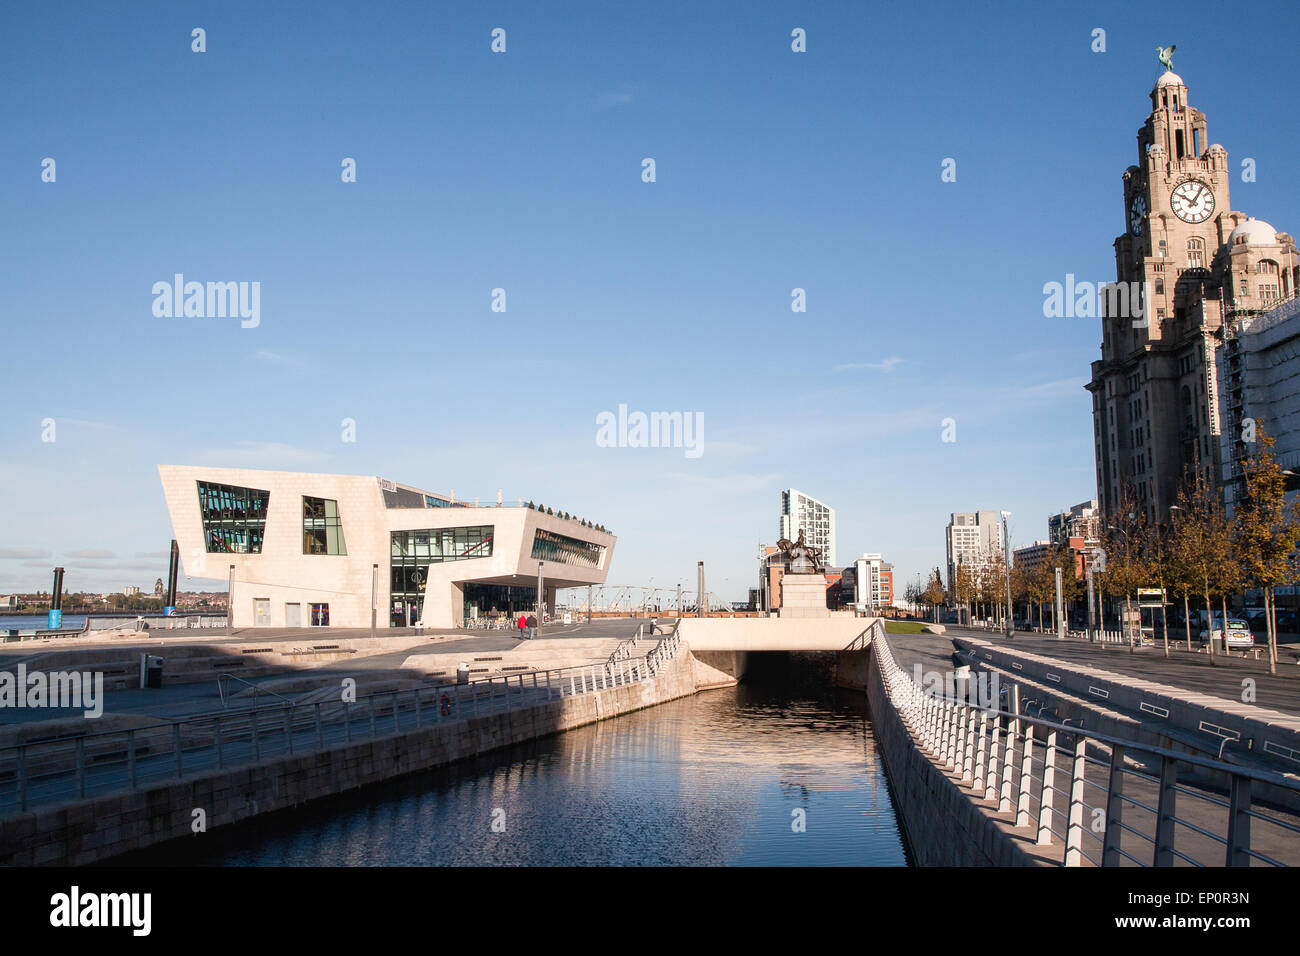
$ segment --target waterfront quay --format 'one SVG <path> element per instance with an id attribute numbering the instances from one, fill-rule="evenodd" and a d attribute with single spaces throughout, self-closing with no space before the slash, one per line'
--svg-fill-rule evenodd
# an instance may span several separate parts
<path id="1" fill-rule="evenodd" d="M 1068 665 L 1036 655 L 991 659 L 986 635 L 889 634 L 882 620 L 839 615 L 826 619 L 684 619 L 663 633 L 648 633 L 644 621 L 604 621 L 531 642 L 495 635 L 390 635 L 410 646 L 364 648 L 375 661 L 286 662 L 293 643 L 280 648 L 279 673 L 238 681 L 229 674 L 162 688 L 176 697 L 146 707 L 150 687 L 115 690 L 101 722 L 68 720 L 8 725 L 0 759 L 0 861 L 10 865 L 95 862 L 193 837 L 197 820 L 214 832 L 282 810 L 443 768 L 636 712 L 653 722 L 661 704 L 738 685 L 764 665 L 820 655 L 829 662 L 823 682 L 866 698 L 872 745 L 888 781 L 889 802 L 911 861 L 924 865 L 1293 865 L 1300 860 L 1300 785 L 1280 757 L 1289 738 L 1264 707 L 1237 714 L 1230 700 L 1198 701 L 1201 717 L 1222 731 L 1249 719 L 1276 726 L 1269 748 L 1215 749 L 1222 738 L 1198 741 L 1196 727 L 1177 726 L 1135 705 L 1131 714 L 1119 709 L 1124 685 L 1153 696 L 1153 686 L 1122 674 L 1091 678 L 1110 681 L 1106 699 L 1072 698 L 1065 680 L 1056 688 L 1035 666 L 1063 676 Z M 988 709 L 927 693 L 914 671 L 951 671 L 958 665 L 999 679 L 998 704 Z M 99 645 L 60 654 L 105 653 Z M 141 645 L 131 642 L 120 652 L 129 659 Z M 355 697 L 339 689 L 356 679 Z"/>

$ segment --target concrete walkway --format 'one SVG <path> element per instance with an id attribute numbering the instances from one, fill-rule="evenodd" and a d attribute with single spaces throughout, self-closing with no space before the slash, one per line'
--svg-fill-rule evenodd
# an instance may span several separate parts
<path id="1" fill-rule="evenodd" d="M 981 629 L 949 626 L 950 636 L 976 638 L 1075 664 L 1100 668 L 1114 673 L 1181 687 L 1193 692 L 1235 701 L 1241 700 L 1242 680 L 1248 677 L 1255 680 L 1258 706 L 1293 714 L 1300 714 L 1300 667 L 1279 662 L 1279 674 L 1270 676 L 1266 658 L 1259 661 L 1216 655 L 1213 664 L 1207 654 L 1172 650 L 1169 660 L 1164 657 L 1163 646 L 1137 648 L 1131 653 L 1126 645 L 1093 644 L 1076 638 L 1061 639 L 1019 632 L 1010 642 L 1001 634 Z M 891 635 L 891 647 L 902 647 L 902 638 Z"/>
<path id="2" fill-rule="evenodd" d="M 370 681 L 382 675 L 423 681 L 424 672 L 403 668 L 403 663 L 414 654 L 469 656 L 492 652 L 528 654 L 533 648 L 564 646 L 562 642 L 614 644 L 634 636 L 646 620 L 626 619 L 598 619 L 590 623 L 541 627 L 537 641 L 523 640 L 510 631 L 494 631 L 449 629 L 426 633 L 427 643 L 306 667 L 291 668 L 247 679 L 250 684 L 262 686 L 297 677 L 328 681 L 353 677 Z M 163 688 L 105 691 L 104 713 L 173 719 L 223 709 L 216 680 L 167 685 L 165 678 Z M 240 628 L 233 638 L 215 639 L 181 631 L 167 641 L 173 646 L 249 641 L 250 635 L 269 644 L 285 641 L 302 642 L 306 628 Z M 82 709 L 52 708 L 26 709 L 0 708 L 0 726 L 82 717 Z M 84 642 L 65 648 L 71 653 L 95 647 L 110 647 L 129 656 L 144 652 L 165 657 L 168 649 L 151 636 L 146 645 L 123 640 Z M 17 645 L 4 645 L 0 658 L 0 670 L 14 667 L 17 661 L 30 656 L 34 650 L 45 655 L 60 651 L 59 645 L 41 645 L 16 652 Z M 314 629 L 309 636 L 327 635 L 340 639 L 369 637 L 369 629 Z M 252 700 L 241 696 L 230 705 L 236 709 L 249 708 Z M 401 636 L 404 632 L 396 630 L 378 631 L 381 637 Z M 284 692 L 284 696 L 295 699 L 312 691 Z M 57 657 L 42 669 L 58 670 Z M 260 704 L 266 705 L 269 698 L 259 695 Z"/>

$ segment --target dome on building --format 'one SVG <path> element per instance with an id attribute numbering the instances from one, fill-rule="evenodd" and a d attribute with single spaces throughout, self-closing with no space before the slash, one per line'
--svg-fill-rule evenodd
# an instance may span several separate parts
<path id="1" fill-rule="evenodd" d="M 1229 237 L 1228 244 L 1232 245 L 1240 241 L 1253 245 L 1264 244 L 1271 245 L 1277 243 L 1277 231 L 1267 222 L 1253 218 L 1249 218 L 1234 229 Z"/>
<path id="2" fill-rule="evenodd" d="M 1179 75 L 1170 70 L 1166 70 L 1158 79 L 1156 85 L 1157 89 L 1170 85 L 1185 86 L 1185 83 Z"/>

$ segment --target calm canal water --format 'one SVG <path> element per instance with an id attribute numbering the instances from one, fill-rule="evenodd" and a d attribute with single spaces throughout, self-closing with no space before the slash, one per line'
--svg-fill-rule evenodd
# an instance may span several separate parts
<path id="1" fill-rule="evenodd" d="M 862 696 L 828 688 L 827 659 L 760 654 L 766 663 L 751 683 L 713 691 L 377 787 L 332 798 L 131 856 L 132 864 L 318 866 L 363 865 L 906 865 L 908 861 Z M 795 833 L 796 811 L 803 811 L 806 831 Z"/>

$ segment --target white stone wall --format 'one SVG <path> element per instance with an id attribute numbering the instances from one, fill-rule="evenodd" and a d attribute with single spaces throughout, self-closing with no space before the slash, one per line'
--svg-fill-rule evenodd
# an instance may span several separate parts
<path id="1" fill-rule="evenodd" d="M 378 477 L 163 465 L 158 468 L 186 575 L 223 579 L 234 564 L 232 605 L 234 627 L 253 627 L 255 599 L 269 601 L 268 626 L 286 627 L 286 604 L 300 604 L 302 625 L 309 625 L 311 603 L 329 603 L 330 626 L 369 627 L 373 575 L 375 582 L 376 624 L 382 628 L 389 627 L 391 531 L 493 524 L 493 554 L 486 558 L 430 564 L 428 572 L 423 624 L 436 627 L 454 626 L 462 621 L 461 584 L 468 581 L 526 586 L 535 584 L 538 562 L 530 557 L 534 531 L 538 528 L 605 546 L 598 568 L 549 563 L 544 568 L 546 588 L 602 584 L 606 578 L 617 538 L 573 521 L 518 507 L 436 508 L 385 508 Z M 269 491 L 268 508 L 262 554 L 207 553 L 196 486 L 199 480 Z M 347 555 L 303 554 L 302 496 L 337 499 Z"/>

